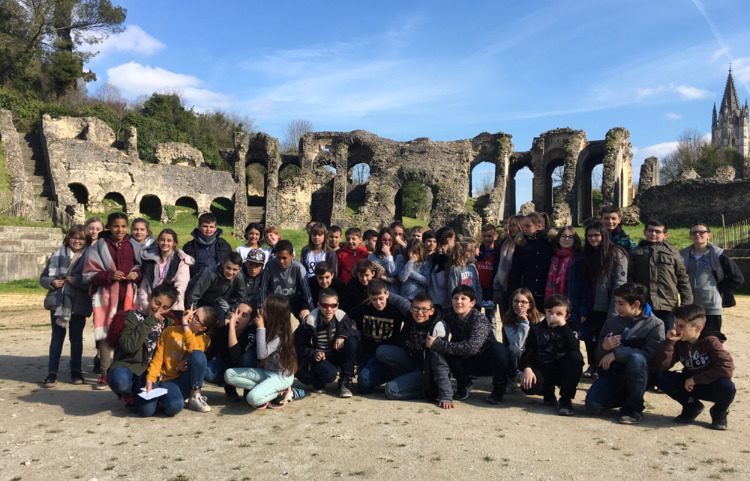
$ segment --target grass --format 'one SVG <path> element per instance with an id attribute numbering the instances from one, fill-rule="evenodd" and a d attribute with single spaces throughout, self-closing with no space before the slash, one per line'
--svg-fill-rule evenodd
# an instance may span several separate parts
<path id="1" fill-rule="evenodd" d="M 17 226 L 40 227 L 55 227 L 51 221 L 33 221 L 18 217 L 4 215 L 0 215 L 0 226 Z"/>
<path id="2" fill-rule="evenodd" d="M 4 150 L 0 144 L 0 191 L 8 191 L 10 187 L 10 178 L 7 170 L 6 161 L 5 157 Z"/>
<path id="3" fill-rule="evenodd" d="M 0 283 L 0 293 L 29 294 L 40 294 L 45 293 L 48 291 L 42 287 L 36 279 L 25 279 L 27 280 L 8 281 L 10 282 Z"/>

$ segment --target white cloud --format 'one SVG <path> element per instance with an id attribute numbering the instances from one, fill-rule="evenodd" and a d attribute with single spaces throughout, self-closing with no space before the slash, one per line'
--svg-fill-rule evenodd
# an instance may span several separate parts
<path id="1" fill-rule="evenodd" d="M 649 87 L 645 87 L 637 89 L 637 97 L 640 99 L 644 99 L 658 95 L 675 93 L 685 99 L 690 100 L 709 98 L 713 96 L 712 92 L 689 85 L 677 85 L 672 83 Z"/>
<path id="2" fill-rule="evenodd" d="M 667 112 L 664 117 L 670 120 L 678 120 L 683 118 L 684 117 L 680 114 L 673 112 Z"/>
<path id="3" fill-rule="evenodd" d="M 86 50 L 98 53 L 93 60 L 98 60 L 114 52 L 128 52 L 146 55 L 151 55 L 164 48 L 164 44 L 144 31 L 143 29 L 136 25 L 128 25 L 123 32 L 107 36 L 99 43 L 85 46 Z"/>
<path id="4" fill-rule="evenodd" d="M 662 159 L 677 149 L 679 141 L 670 141 L 639 148 L 638 146 L 633 148 L 634 161 L 638 162 L 639 164 L 645 159 L 652 156 Z"/>
<path id="5" fill-rule="evenodd" d="M 710 98 L 713 94 L 709 91 L 695 87 L 686 85 L 679 85 L 674 87 L 674 91 L 683 97 L 691 100 L 695 99 L 699 99 Z"/>
<path id="6" fill-rule="evenodd" d="M 172 72 L 162 68 L 142 65 L 132 61 L 107 70 L 108 82 L 118 88 L 124 97 L 132 99 L 142 95 L 149 95 L 153 93 L 178 93 L 187 107 L 193 107 L 199 111 L 207 111 L 227 108 L 232 100 L 226 95 L 203 88 L 201 80 L 194 76 Z"/>

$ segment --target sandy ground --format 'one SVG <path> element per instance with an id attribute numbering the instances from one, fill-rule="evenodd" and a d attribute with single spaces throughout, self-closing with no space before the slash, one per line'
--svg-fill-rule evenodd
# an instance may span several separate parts
<path id="1" fill-rule="evenodd" d="M 192 480 L 197 479 L 426 479 L 600 479 L 607 476 L 622 479 L 750 479 L 748 380 L 750 298 L 742 298 L 725 320 L 726 346 L 735 358 L 738 393 L 729 417 L 729 432 L 711 431 L 707 411 L 694 425 L 676 425 L 672 420 L 680 407 L 664 395 L 647 393 L 647 418 L 638 426 L 617 425 L 615 413 L 602 417 L 587 417 L 581 406 L 589 383 L 581 382 L 575 403 L 576 417 L 562 418 L 541 405 L 541 399 L 512 393 L 500 407 L 484 403 L 489 380 L 481 381 L 470 399 L 447 412 L 425 402 L 398 402 L 385 400 L 381 394 L 344 400 L 329 394 L 311 396 L 280 410 L 253 411 L 245 404 L 225 404 L 222 388 L 208 386 L 205 392 L 214 411 L 204 414 L 185 410 L 176 417 L 141 419 L 129 413 L 109 391 L 92 391 L 91 385 L 75 386 L 68 383 L 67 353 L 61 362 L 61 381 L 55 389 L 42 389 L 38 383 L 45 377 L 50 318 L 41 308 L 42 296 L 0 294 L 0 424 L 0 478 L 4 480 L 73 479 L 91 480 L 138 479 Z M 94 350 L 91 327 L 86 326 L 84 364 L 89 369 Z M 95 378 L 87 372 L 89 383 Z"/>

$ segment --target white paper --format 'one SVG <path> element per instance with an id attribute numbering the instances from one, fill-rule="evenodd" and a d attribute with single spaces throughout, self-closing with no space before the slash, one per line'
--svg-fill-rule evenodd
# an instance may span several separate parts
<path id="1" fill-rule="evenodd" d="M 148 392 L 144 390 L 138 394 L 142 399 L 148 400 L 163 396 L 168 392 L 166 388 L 157 387 Z"/>

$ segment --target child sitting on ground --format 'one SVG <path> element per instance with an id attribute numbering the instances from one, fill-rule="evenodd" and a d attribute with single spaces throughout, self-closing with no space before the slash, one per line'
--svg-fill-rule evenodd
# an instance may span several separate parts
<path id="1" fill-rule="evenodd" d="M 540 322 L 541 316 L 535 305 L 533 295 L 531 291 L 525 288 L 520 288 L 511 294 L 511 307 L 503 317 L 502 330 L 502 334 L 503 344 L 507 345 L 509 351 L 510 361 L 510 374 L 512 379 L 516 378 L 518 374 L 523 374 L 518 371 L 520 363 L 521 357 L 524 351 L 530 327 Z M 511 390 L 515 390 L 515 382 L 509 384 Z"/>
<path id="2" fill-rule="evenodd" d="M 682 404 L 682 412 L 674 420 L 679 423 L 689 423 L 695 420 L 705 408 L 700 399 L 715 402 L 710 410 L 712 429 L 727 430 L 727 411 L 734 398 L 737 389 L 731 379 L 734 368 L 732 357 L 723 347 L 724 336 L 718 333 L 705 331 L 706 321 L 705 309 L 696 305 L 685 305 L 675 309 L 675 327 L 669 331 L 656 356 L 656 365 L 662 372 L 657 377 L 657 386 L 673 399 Z M 684 367 L 683 372 L 667 371 L 679 361 Z"/>

